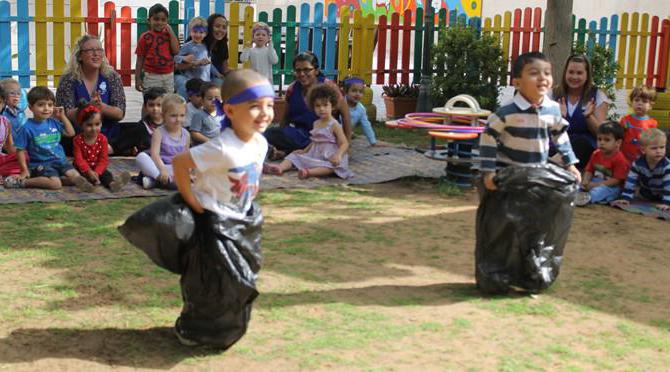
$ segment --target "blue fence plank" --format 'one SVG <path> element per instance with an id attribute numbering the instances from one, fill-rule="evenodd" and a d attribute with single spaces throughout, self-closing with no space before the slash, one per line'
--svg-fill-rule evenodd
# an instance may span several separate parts
<path id="1" fill-rule="evenodd" d="M 606 17 L 602 17 L 600 20 L 600 25 L 598 39 L 598 44 L 599 46 L 604 48 L 606 45 L 606 40 L 608 33 L 607 27 L 608 21 Z"/>
<path id="2" fill-rule="evenodd" d="M 448 22 L 449 26 L 453 26 L 457 24 L 458 18 L 458 14 L 456 10 L 454 9 L 453 9 L 449 11 L 449 20 Z"/>
<path id="3" fill-rule="evenodd" d="M 588 29 L 587 50 L 589 55 L 591 55 L 592 54 L 595 43 L 595 39 L 596 35 L 597 25 L 596 21 L 591 21 L 590 20 Z"/>
<path id="4" fill-rule="evenodd" d="M 0 19 L 0 78 L 7 78 L 13 76 L 12 65 L 11 34 L 11 29 L 9 19 L 5 18 L 6 19 Z M 10 16 L 10 4 L 6 1 L 0 1 L 0 15 Z"/>
<path id="5" fill-rule="evenodd" d="M 298 54 L 309 50 L 309 38 L 310 24 L 309 20 L 310 14 L 310 5 L 306 3 L 302 3 L 300 10 L 300 18 L 298 42 Z"/>
<path id="6" fill-rule="evenodd" d="M 329 3 L 327 12 L 326 33 L 325 42 L 326 40 L 325 61 L 323 64 L 325 67 L 324 73 L 328 78 L 333 79 L 337 76 L 337 70 L 335 69 L 336 63 L 336 53 L 337 49 L 335 41 L 338 29 L 337 16 L 337 5 L 334 3 Z"/>
<path id="7" fill-rule="evenodd" d="M 18 59 L 19 81 L 21 86 L 25 88 L 30 87 L 31 71 L 30 66 L 29 23 L 31 20 L 28 9 L 28 0 L 17 0 L 17 12 L 18 22 L 17 29 L 18 51 Z"/>
<path id="8" fill-rule="evenodd" d="M 225 15 L 225 1 L 223 0 L 215 0 L 215 4 L 214 9 L 215 13 Z"/>
<path id="9" fill-rule="evenodd" d="M 322 55 L 323 47 L 323 3 L 316 3 L 314 9 L 313 35 L 312 36 L 312 50 L 314 54 L 318 57 L 320 61 L 323 61 L 323 53 Z"/>
<path id="10" fill-rule="evenodd" d="M 612 53 L 612 57 L 614 58 L 616 51 L 617 42 L 618 28 L 618 15 L 612 15 L 609 30 L 610 30 L 609 43 L 609 49 L 611 49 Z"/>
<path id="11" fill-rule="evenodd" d="M 207 18 L 210 14 L 210 0 L 200 0 L 199 15 L 202 17 Z"/>
<path id="12" fill-rule="evenodd" d="M 195 9 L 194 0 L 184 0 L 184 31 L 185 29 L 184 41 L 189 36 L 188 23 L 190 19 L 194 17 L 195 11 Z"/>

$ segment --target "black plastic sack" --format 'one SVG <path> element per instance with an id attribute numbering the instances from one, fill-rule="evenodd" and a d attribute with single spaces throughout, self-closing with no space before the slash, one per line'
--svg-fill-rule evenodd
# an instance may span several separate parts
<path id="1" fill-rule="evenodd" d="M 260 208 L 254 203 L 244 218 L 223 216 L 207 211 L 203 214 L 193 213 L 185 204 L 180 196 L 176 194 L 148 205 L 131 216 L 119 230 L 132 243 L 142 250 L 158 265 L 182 275 L 180 281 L 184 306 L 177 322 L 176 329 L 183 338 L 223 349 L 230 347 L 245 334 L 250 317 L 252 303 L 258 295 L 256 288 L 256 278 L 262 262 L 260 241 L 263 218 Z M 172 229 L 165 227 L 172 222 Z"/>
<path id="2" fill-rule="evenodd" d="M 512 285 L 535 292 L 548 288 L 558 277 L 564 249 L 572 222 L 573 204 L 578 188 L 574 176 L 566 170 L 552 164 L 517 167 L 508 167 L 499 171 L 495 178 L 498 190 L 484 192 L 478 209 L 476 225 L 477 237 L 475 256 L 475 273 L 477 286 L 485 294 L 505 294 Z"/>

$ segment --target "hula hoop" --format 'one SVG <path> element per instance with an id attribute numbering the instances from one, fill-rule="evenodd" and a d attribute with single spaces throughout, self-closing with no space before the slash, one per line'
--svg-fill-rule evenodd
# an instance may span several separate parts
<path id="1" fill-rule="evenodd" d="M 459 133 L 447 131 L 429 131 L 428 134 L 433 137 L 442 139 L 455 140 L 464 140 L 475 139 L 479 137 L 479 133 Z"/>

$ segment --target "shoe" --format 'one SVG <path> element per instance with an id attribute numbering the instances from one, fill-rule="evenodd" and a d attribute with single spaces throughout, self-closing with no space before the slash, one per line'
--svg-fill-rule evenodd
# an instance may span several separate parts
<path id="1" fill-rule="evenodd" d="M 24 180 L 17 177 L 15 177 L 9 176 L 4 179 L 4 185 L 5 189 L 10 189 L 23 188 L 25 187 L 24 182 Z"/>
<path id="2" fill-rule="evenodd" d="M 74 178 L 73 182 L 75 186 L 79 191 L 86 192 L 93 192 L 95 187 L 91 184 L 88 180 L 81 176 L 78 176 Z"/>
<path id="3" fill-rule="evenodd" d="M 121 190 L 130 180 L 130 174 L 126 171 L 124 172 L 123 172 L 115 178 L 115 180 L 110 183 L 109 187 L 111 192 L 117 192 Z"/>
<path id="4" fill-rule="evenodd" d="M 590 193 L 586 192 L 578 192 L 576 196 L 574 201 L 575 205 L 580 207 L 585 206 L 590 203 L 591 199 Z"/>
<path id="5" fill-rule="evenodd" d="M 265 174 L 269 174 L 281 176 L 283 172 L 280 166 L 277 164 L 264 163 L 263 166 L 263 173 Z"/>
<path id="6" fill-rule="evenodd" d="M 155 188 L 156 184 L 156 181 L 150 177 L 144 176 L 142 179 L 142 188 L 146 190 Z"/>

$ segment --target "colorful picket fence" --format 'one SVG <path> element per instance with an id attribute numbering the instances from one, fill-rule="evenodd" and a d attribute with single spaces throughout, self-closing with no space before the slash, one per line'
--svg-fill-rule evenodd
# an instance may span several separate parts
<path id="1" fill-rule="evenodd" d="M 511 64 L 520 53 L 542 50 L 542 10 L 538 8 L 519 9 L 482 20 L 442 8 L 432 17 L 424 17 L 424 9 L 419 8 L 376 18 L 345 6 L 339 8 L 332 2 L 326 7 L 321 3 L 301 5 L 299 10 L 294 6 L 255 14 L 253 7 L 242 7 L 237 3 L 229 4 L 226 15 L 229 21 L 229 66 L 238 66 L 239 43 L 251 40 L 251 25 L 256 19 L 268 23 L 272 29 L 272 43 L 282 59 L 274 68 L 274 83 L 280 85 L 289 83 L 293 80 L 292 63 L 296 53 L 310 50 L 318 56 L 325 75 L 336 80 L 348 75 L 358 75 L 370 83 L 419 83 L 421 75 L 423 38 L 429 38 L 429 46 L 441 38 L 440 30 L 463 21 L 480 31 L 498 36 L 504 56 Z M 132 61 L 137 38 L 147 29 L 147 9 L 139 8 L 133 16 L 130 6 L 119 7 L 109 0 L 103 4 L 103 14 L 98 14 L 99 0 L 69 0 L 69 16 L 65 12 L 64 0 L 52 0 L 51 16 L 47 16 L 47 0 L 35 0 L 34 16 L 29 16 L 29 0 L 1 0 L 0 5 L 0 77 L 17 76 L 22 86 L 29 86 L 33 75 L 38 85 L 46 85 L 51 78 L 57 83 L 75 40 L 85 32 L 101 36 L 108 61 L 121 74 L 124 85 L 130 85 L 134 66 Z M 667 86 L 670 37 L 670 20 L 646 14 L 626 13 L 595 21 L 574 20 L 574 42 L 591 48 L 597 44 L 612 49 L 621 67 L 616 79 L 616 87 L 625 89 L 641 83 L 663 89 Z M 224 0 L 215 0 L 213 9 L 208 1 L 183 0 L 182 9 L 177 1 L 170 1 L 168 22 L 176 33 L 185 32 L 188 21 L 196 15 L 207 17 L 212 12 L 225 13 Z M 31 54 L 29 26 L 34 23 L 35 49 Z M 424 34 L 429 25 L 436 31 L 431 34 Z M 49 24 L 52 43 L 47 45 Z M 87 12 L 81 11 L 85 2 Z"/>

